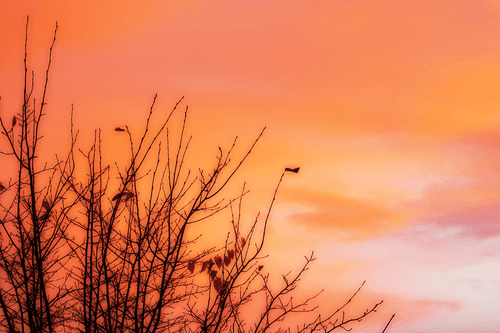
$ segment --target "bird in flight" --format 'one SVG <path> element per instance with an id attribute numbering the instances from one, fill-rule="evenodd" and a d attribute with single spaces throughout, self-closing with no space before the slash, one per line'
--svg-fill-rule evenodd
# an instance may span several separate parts
<path id="1" fill-rule="evenodd" d="M 126 201 L 133 197 L 135 195 L 131 192 L 127 191 L 123 191 L 123 192 L 116 194 L 112 199 L 112 201 L 115 201 L 119 199 L 120 198 L 123 200 L 121 201 Z"/>
<path id="2" fill-rule="evenodd" d="M 288 171 L 295 173 L 298 173 L 299 169 L 301 168 L 299 167 L 295 168 L 285 168 L 285 172 Z"/>
<path id="3" fill-rule="evenodd" d="M 117 127 L 116 126 L 115 131 L 122 132 L 120 131 L 125 131 L 123 128 Z"/>

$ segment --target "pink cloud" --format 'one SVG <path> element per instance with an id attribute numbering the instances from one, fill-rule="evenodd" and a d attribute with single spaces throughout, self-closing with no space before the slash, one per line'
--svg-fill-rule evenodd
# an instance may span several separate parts
<path id="1" fill-rule="evenodd" d="M 471 208 L 463 208 L 455 212 L 436 217 L 431 219 L 431 222 L 443 225 L 464 227 L 464 229 L 461 233 L 462 236 L 471 236 L 481 238 L 486 238 L 500 235 L 500 201 L 492 204 Z"/>
<path id="2" fill-rule="evenodd" d="M 455 312 L 464 309 L 463 305 L 459 302 L 453 301 L 448 301 L 428 299 L 419 299 L 411 301 L 411 303 L 418 307 L 430 312 L 440 309 Z"/>
<path id="3" fill-rule="evenodd" d="M 291 223 L 305 226 L 309 231 L 327 233 L 339 232 L 351 239 L 369 237 L 376 234 L 397 228 L 401 225 L 402 217 L 398 214 L 385 207 L 370 204 L 357 199 L 348 197 L 337 193 L 327 193 L 317 192 L 305 189 L 296 190 L 284 192 L 283 199 L 307 206 L 307 207 L 313 211 L 296 213 L 288 217 Z"/>

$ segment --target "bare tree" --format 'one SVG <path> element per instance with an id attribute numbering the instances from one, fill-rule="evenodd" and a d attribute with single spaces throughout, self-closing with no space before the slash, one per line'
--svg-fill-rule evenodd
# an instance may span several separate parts
<path id="1" fill-rule="evenodd" d="M 159 125 L 152 121 L 156 96 L 153 101 L 143 130 L 137 142 L 128 126 L 116 127 L 114 134 L 128 140 L 130 155 L 126 165 L 104 165 L 101 130 L 96 131 L 93 145 L 85 151 L 75 149 L 76 137 L 71 123 L 70 150 L 65 159 L 57 161 L 54 166 L 41 165 L 37 155 L 37 144 L 41 137 L 37 129 L 43 116 L 52 50 L 55 40 L 55 33 L 49 56 L 41 104 L 32 96 L 34 80 L 28 81 L 25 55 L 24 102 L 20 112 L 13 117 L 11 124 L 0 122 L 9 150 L 2 154 L 8 158 L 14 158 L 18 167 L 17 177 L 0 187 L 2 215 L 0 237 L 0 324 L 5 332 L 43 332 L 66 331 L 95 332 L 258 332 L 292 331 L 281 327 L 284 319 L 295 313 L 309 313 L 309 320 L 293 329 L 298 332 L 330 332 L 339 327 L 349 331 L 351 323 L 358 322 L 377 310 L 382 302 L 351 316 L 345 314 L 346 307 L 358 293 L 360 288 L 339 309 L 320 309 L 309 305 L 318 294 L 298 301 L 293 296 L 302 276 L 314 260 L 313 254 L 307 256 L 298 273 L 282 275 L 283 283 L 280 287 L 271 287 L 262 250 L 265 243 L 267 226 L 282 180 L 289 173 L 297 173 L 300 168 L 287 168 L 282 173 L 265 214 L 256 216 L 250 223 L 242 217 L 242 202 L 248 192 L 244 184 L 240 195 L 230 199 L 224 199 L 224 192 L 263 134 L 263 130 L 241 158 L 233 159 L 236 139 L 228 150 L 219 148 L 213 169 L 192 171 L 185 163 L 191 139 L 186 133 L 187 105 L 176 135 L 172 135 L 171 119 L 181 104 L 182 98 Z M 214 218 L 229 217 L 219 232 L 225 232 L 225 240 L 200 249 L 196 227 Z M 83 178 L 75 172 L 76 166 L 87 168 Z"/>
<path id="2" fill-rule="evenodd" d="M 57 24 L 50 49 L 43 91 L 40 102 L 33 96 L 34 82 L 34 72 L 28 73 L 27 60 L 27 37 L 28 21 L 27 19 L 25 45 L 23 103 L 20 110 L 8 124 L 0 117 L 2 133 L 7 142 L 8 150 L 0 153 L 15 160 L 17 167 L 15 177 L 11 178 L 5 186 L 0 186 L 2 216 L 0 222 L 0 305 L 2 310 L 1 323 L 10 332 L 52 332 L 63 323 L 67 295 L 62 288 L 65 282 L 64 275 L 58 274 L 69 258 L 69 253 L 66 249 L 65 233 L 70 221 L 66 217 L 70 207 L 66 204 L 64 197 L 69 188 L 63 179 L 57 176 L 63 169 L 67 174 L 72 174 L 72 165 L 69 159 L 57 162 L 54 166 L 41 165 L 37 155 L 38 144 L 41 137 L 39 126 L 44 113 L 45 101 L 53 46 L 56 38 Z"/>

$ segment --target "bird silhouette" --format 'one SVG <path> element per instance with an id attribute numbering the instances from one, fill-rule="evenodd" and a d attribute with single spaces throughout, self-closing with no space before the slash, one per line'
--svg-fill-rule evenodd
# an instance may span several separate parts
<path id="1" fill-rule="evenodd" d="M 285 172 L 288 171 L 295 173 L 298 173 L 299 169 L 301 168 L 299 167 L 295 168 L 285 168 Z"/>
<path id="2" fill-rule="evenodd" d="M 126 130 L 122 129 L 124 128 L 117 127 L 116 126 L 115 131 L 121 132 Z"/>
<path id="3" fill-rule="evenodd" d="M 115 195 L 112 199 L 112 201 L 115 201 L 119 199 L 120 198 L 124 201 L 131 199 L 134 195 L 132 192 L 126 191 L 121 192 L 123 193 L 119 193 Z"/>
<path id="4" fill-rule="evenodd" d="M 12 120 L 12 128 L 16 125 L 17 121 L 17 117 L 15 115 Z"/>

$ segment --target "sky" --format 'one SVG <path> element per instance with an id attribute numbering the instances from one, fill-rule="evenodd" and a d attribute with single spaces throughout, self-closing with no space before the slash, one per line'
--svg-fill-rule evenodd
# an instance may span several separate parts
<path id="1" fill-rule="evenodd" d="M 43 1 L 5 0 L 0 15 L 0 116 L 12 115 L 21 104 L 23 46 L 26 16 L 30 15 L 28 59 L 36 74 L 36 82 L 41 83 L 56 20 L 58 28 L 47 106 L 45 149 L 64 149 L 73 104 L 75 127 L 80 130 L 82 143 L 89 141 L 95 128 L 101 127 L 109 153 L 118 155 L 112 128 L 126 124 L 133 130 L 140 130 L 156 92 L 158 110 L 170 110 L 182 96 L 189 107 L 188 129 L 193 135 L 193 162 L 202 164 L 216 156 L 218 146 L 229 147 L 238 134 L 240 147 L 247 148 L 265 126 L 266 131 L 236 180 L 252 190 L 246 206 L 251 213 L 259 209 L 265 211 L 284 167 L 301 166 L 298 174 L 287 174 L 281 186 L 269 231 L 269 267 L 283 271 L 297 267 L 312 250 L 317 258 L 304 280 L 305 290 L 325 289 L 323 301 L 334 307 L 366 280 L 359 304 L 384 299 L 383 307 L 366 326 L 359 326 L 361 332 L 381 332 L 392 313 L 397 313 L 387 332 L 491 332 L 499 329 L 500 269 L 500 35 L 500 1 L 420 1 L 394 0 L 278 1 L 272 0 L 238 1 L 151 0 L 147 1 L 47 0 Z"/>

